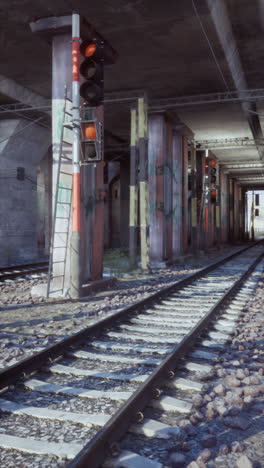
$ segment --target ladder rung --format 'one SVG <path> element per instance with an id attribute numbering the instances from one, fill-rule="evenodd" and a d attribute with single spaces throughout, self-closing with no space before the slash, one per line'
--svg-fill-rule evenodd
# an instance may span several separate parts
<path id="1" fill-rule="evenodd" d="M 67 244 L 66 246 L 53 246 L 53 249 L 66 249 L 67 248 Z"/>
<path id="2" fill-rule="evenodd" d="M 54 264 L 65 263 L 65 260 L 61 261 L 53 261 L 52 263 Z"/>
<path id="3" fill-rule="evenodd" d="M 70 218 L 68 217 L 60 217 L 56 216 L 56 219 L 64 219 L 68 220 Z"/>
<path id="4" fill-rule="evenodd" d="M 72 204 L 68 202 L 63 202 L 57 201 L 57 204 L 70 205 Z"/>
<path id="5" fill-rule="evenodd" d="M 71 113 L 67 111 L 65 111 L 65 114 L 72 116 L 72 113 Z"/>
<path id="6" fill-rule="evenodd" d="M 72 173 L 69 173 L 64 171 L 60 171 L 60 174 L 63 174 L 67 175 L 72 176 Z"/>
<path id="7" fill-rule="evenodd" d="M 62 143 L 72 146 L 72 143 L 68 142 L 69 141 L 62 140 Z"/>
<path id="8" fill-rule="evenodd" d="M 67 190 L 70 190 L 71 192 L 72 188 L 69 188 L 58 185 L 58 189 L 59 188 Z"/>
<path id="9" fill-rule="evenodd" d="M 69 160 L 67 161 L 72 161 L 72 159 L 68 157 L 62 155 L 61 158 L 64 159 Z"/>
<path id="10" fill-rule="evenodd" d="M 63 127 L 69 129 L 69 130 L 73 130 L 73 128 L 72 124 L 68 123 L 63 123 Z"/>
<path id="11" fill-rule="evenodd" d="M 68 231 L 55 231 L 54 235 L 55 234 L 67 234 Z"/>
<path id="12" fill-rule="evenodd" d="M 65 275 L 62 274 L 60 275 L 56 275 L 54 276 L 53 274 L 52 278 L 64 277 L 63 276 Z M 53 261 L 53 263 L 54 263 L 54 262 Z"/>
<path id="13" fill-rule="evenodd" d="M 63 291 L 61 287 L 60 289 L 54 290 L 49 291 L 49 295 L 51 293 L 60 292 L 58 291 Z"/>

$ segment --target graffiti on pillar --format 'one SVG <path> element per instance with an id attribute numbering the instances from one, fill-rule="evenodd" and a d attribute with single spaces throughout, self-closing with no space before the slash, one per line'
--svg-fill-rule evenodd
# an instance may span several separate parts
<path id="1" fill-rule="evenodd" d="M 168 170 L 172 177 L 175 182 L 178 182 L 178 177 L 177 179 L 178 173 L 178 168 L 173 169 L 170 163 L 169 162 L 165 162 L 165 164 L 161 165 L 150 164 L 149 167 L 149 176 L 159 176 L 164 175 L 165 169 L 169 169 Z"/>
<path id="2" fill-rule="evenodd" d="M 94 209 L 97 204 L 105 203 L 107 198 L 107 193 L 105 189 L 99 189 L 101 188 L 94 190 L 92 194 L 88 197 L 88 199 L 84 205 L 85 215 L 86 216 L 90 213 L 92 213 Z"/>

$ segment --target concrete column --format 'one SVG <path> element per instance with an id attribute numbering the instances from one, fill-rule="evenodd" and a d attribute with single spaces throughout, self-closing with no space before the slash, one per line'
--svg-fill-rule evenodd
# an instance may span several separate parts
<path id="1" fill-rule="evenodd" d="M 150 257 L 149 250 L 149 200 L 148 177 L 148 114 L 146 97 L 144 96 L 138 99 L 138 126 L 139 148 L 139 164 L 140 168 L 139 175 L 139 185 L 140 227 L 140 242 L 141 264 L 141 268 L 144 270 L 148 270 Z"/>
<path id="2" fill-rule="evenodd" d="M 71 33 L 69 27 L 69 33 L 60 35 L 54 35 L 52 41 L 52 140 L 53 160 L 52 183 L 53 205 L 53 225 L 55 221 L 54 217 L 55 201 L 57 186 L 58 163 L 59 159 L 60 145 L 65 97 L 65 87 L 67 90 L 67 96 L 71 100 Z M 71 145 L 72 139 L 72 134 L 70 130 L 64 131 L 64 139 L 71 144 L 62 144 L 63 155 L 69 158 L 69 160 L 62 159 L 61 170 L 64 174 L 60 178 L 60 185 L 70 190 L 58 189 L 58 200 L 60 203 L 57 210 L 54 241 L 54 245 L 62 248 L 55 248 L 53 252 L 53 261 L 52 270 L 54 278 L 50 290 L 50 296 L 61 295 L 61 289 L 64 274 L 64 293 L 67 294 L 70 288 L 70 255 L 65 255 L 65 244 L 69 216 L 71 219 L 70 206 L 65 204 L 70 203 L 70 191 L 72 187 L 72 164 L 71 160 L 72 156 L 72 149 Z M 70 238 L 70 234 L 68 240 L 67 252 L 69 252 Z M 70 110 L 70 106 L 68 106 L 68 111 Z M 66 259 L 66 265 L 63 264 Z"/>
<path id="3" fill-rule="evenodd" d="M 229 206 L 228 185 L 228 180 L 227 176 L 224 171 L 223 168 L 220 168 L 220 189 L 221 187 L 220 196 L 220 203 L 221 209 L 220 213 L 221 235 L 221 243 L 226 243 L 228 242 L 229 230 L 228 221 L 229 223 Z"/>
<path id="4" fill-rule="evenodd" d="M 103 254 L 104 232 L 104 164 L 103 161 L 95 164 L 82 165 L 82 230 L 83 234 L 82 239 L 82 248 L 84 257 L 83 266 L 83 275 L 85 283 L 101 279 L 103 271 Z M 103 124 L 103 105 L 94 109 L 90 109 L 86 114 L 85 119 L 90 119 L 97 118 Z"/>
<path id="5" fill-rule="evenodd" d="M 239 240 L 239 227 L 240 223 L 239 208 L 239 187 L 237 182 L 235 180 L 234 183 L 234 191 L 233 189 L 234 197 L 234 240 L 237 241 Z"/>
<path id="6" fill-rule="evenodd" d="M 178 132 L 174 130 L 172 136 L 172 169 L 173 173 L 172 188 L 172 210 L 173 214 L 172 223 L 172 260 L 174 261 L 183 254 L 182 243 L 182 231 L 181 227 L 182 219 L 182 202 L 183 198 L 182 183 L 182 170 L 183 164 L 182 158 L 183 144 L 183 140 L 182 135 Z"/>
<path id="7" fill-rule="evenodd" d="M 126 159 L 120 161 L 120 219 L 121 223 L 120 238 L 120 246 L 127 249 L 129 245 L 129 161 Z"/>
<path id="8" fill-rule="evenodd" d="M 38 209 L 37 190 L 37 168 L 41 160 L 47 152 L 50 145 L 50 130 L 47 128 L 23 119 L 0 120 L 0 234 L 0 265 L 10 264 L 16 262 L 24 262 L 38 259 L 37 230 Z M 25 180 L 21 181 L 17 180 L 16 175 L 16 167 L 25 167 Z"/>
<path id="9" fill-rule="evenodd" d="M 239 189 L 239 240 L 242 241 L 243 239 L 243 206 L 242 193 L 242 189 L 239 185 L 238 191 Z"/>
<path id="10" fill-rule="evenodd" d="M 221 243 L 221 196 L 220 175 L 220 168 L 218 163 L 217 162 L 216 171 L 216 195 L 215 216 L 215 242 L 217 247 L 219 248 Z"/>
<path id="11" fill-rule="evenodd" d="M 186 254 L 188 250 L 188 143 L 187 136 L 183 134 L 182 149 L 183 153 L 182 154 L 182 207 L 182 244 L 183 254 Z"/>
<path id="12" fill-rule="evenodd" d="M 197 232 L 197 245 L 198 249 L 202 249 L 204 245 L 204 226 L 203 222 L 204 210 L 204 151 L 196 151 L 196 176 L 197 182 L 196 186 L 197 194 L 197 227 L 198 225 Z"/>
<path id="13" fill-rule="evenodd" d="M 137 240 L 138 218 L 138 109 L 135 103 L 131 106 L 130 115 L 131 122 L 130 133 L 130 166 L 129 209 L 129 251 L 130 267 L 134 269 L 137 265 Z"/>
<path id="14" fill-rule="evenodd" d="M 228 179 L 229 191 L 229 241 L 231 241 L 231 243 L 234 239 L 234 186 L 233 179 L 231 178 Z"/>
<path id="15" fill-rule="evenodd" d="M 197 226 L 198 222 L 197 217 L 197 166 L 196 149 L 194 145 L 192 145 L 191 148 L 191 249 L 194 254 L 197 250 Z"/>
<path id="16" fill-rule="evenodd" d="M 149 174 L 149 208 L 150 216 L 149 221 L 150 225 L 149 229 L 150 243 L 150 266 L 159 267 L 164 266 L 165 254 L 165 223 L 164 200 L 164 167 L 166 160 L 166 142 L 167 132 L 165 118 L 163 113 L 149 114 L 149 123 L 148 136 L 149 142 L 148 146 Z"/>
<path id="17" fill-rule="evenodd" d="M 172 263 L 172 218 L 173 214 L 172 207 L 172 188 L 173 180 L 172 157 L 172 151 L 173 135 L 172 122 L 168 120 L 167 123 L 167 132 L 165 144 L 166 147 L 165 154 L 164 180 L 164 203 L 165 225 L 165 245 L 164 258 L 168 263 Z"/>

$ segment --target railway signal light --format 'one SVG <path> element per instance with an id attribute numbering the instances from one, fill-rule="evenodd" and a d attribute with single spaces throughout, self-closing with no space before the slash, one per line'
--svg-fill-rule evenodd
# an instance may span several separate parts
<path id="1" fill-rule="evenodd" d="M 25 179 L 25 168 L 23 167 L 17 167 L 17 171 L 16 176 L 17 180 L 22 181 L 26 180 Z"/>
<path id="2" fill-rule="evenodd" d="M 210 182 L 211 184 L 215 184 L 217 179 L 216 175 L 217 173 L 217 162 L 215 160 L 211 160 L 210 163 Z"/>
<path id="3" fill-rule="evenodd" d="M 100 161 L 102 158 L 102 124 L 94 120 L 81 121 L 81 142 L 83 161 L 85 163 L 92 163 Z"/>
<path id="4" fill-rule="evenodd" d="M 211 203 L 214 204 L 216 203 L 217 199 L 217 191 L 216 189 L 212 189 L 211 192 Z"/>
<path id="5" fill-rule="evenodd" d="M 83 77 L 85 81 L 81 85 L 80 90 L 80 94 L 88 106 L 96 107 L 103 103 L 104 93 L 104 43 L 102 41 L 96 40 L 84 40 L 80 47 L 80 52 L 84 59 L 83 60 L 80 67 L 80 73 Z"/>

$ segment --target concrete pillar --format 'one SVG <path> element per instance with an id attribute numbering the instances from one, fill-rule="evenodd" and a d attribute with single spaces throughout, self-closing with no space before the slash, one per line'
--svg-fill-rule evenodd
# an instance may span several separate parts
<path id="1" fill-rule="evenodd" d="M 182 186 L 182 246 L 183 254 L 186 254 L 188 250 L 188 142 L 187 135 L 183 135 L 182 148 Z"/>
<path id="2" fill-rule="evenodd" d="M 103 161 L 95 164 L 82 165 L 82 170 L 82 246 L 84 258 L 83 267 L 83 279 L 84 283 L 101 279 L 103 271 L 103 255 L 104 233 L 104 164 Z M 97 117 L 103 126 L 103 105 L 97 108 L 89 111 L 86 115 L 85 119 L 89 119 Z"/>
<path id="3" fill-rule="evenodd" d="M 215 242 L 217 247 L 219 248 L 221 243 L 221 196 L 220 175 L 220 168 L 218 163 L 217 162 L 216 171 L 216 195 L 215 216 Z"/>
<path id="4" fill-rule="evenodd" d="M 120 247 L 127 249 L 129 245 L 129 161 L 126 159 L 121 159 L 120 164 L 120 220 L 121 224 L 120 237 Z"/>
<path id="5" fill-rule="evenodd" d="M 150 257 L 150 266 L 155 267 L 159 267 L 164 266 L 165 256 L 165 244 L 166 240 L 165 235 L 165 223 L 164 200 L 165 193 L 164 188 L 165 184 L 164 177 L 164 166 L 166 161 L 167 133 L 166 123 L 164 113 L 149 114 L 148 144 L 149 182 L 149 237 L 150 245 L 149 249 Z"/>
<path id="6" fill-rule="evenodd" d="M 235 180 L 234 183 L 234 191 L 233 189 L 234 197 L 234 240 L 237 242 L 239 239 L 239 228 L 240 224 L 239 207 L 239 187 L 237 182 Z"/>
<path id="7" fill-rule="evenodd" d="M 203 220 L 204 214 L 204 170 L 205 160 L 204 151 L 196 151 L 196 175 L 197 205 L 197 226 L 198 224 L 197 233 L 197 245 L 198 249 L 202 249 L 204 246 L 204 230 L 203 232 L 204 226 Z"/>
<path id="8" fill-rule="evenodd" d="M 165 153 L 164 181 L 164 203 L 165 225 L 165 245 L 164 258 L 168 263 L 172 263 L 172 219 L 173 215 L 172 204 L 172 188 L 173 180 L 172 157 L 173 131 L 173 124 L 170 120 L 166 119 L 167 127 L 167 132 L 165 144 L 166 148 Z"/>
<path id="9" fill-rule="evenodd" d="M 242 189 L 240 185 L 238 189 L 239 191 L 239 240 L 242 241 L 243 239 L 243 206 L 242 193 Z"/>
<path id="10" fill-rule="evenodd" d="M 139 165 L 139 206 L 140 218 L 139 216 L 140 224 L 140 244 L 141 264 L 141 268 L 148 271 L 150 258 L 149 249 L 149 199 L 148 176 L 148 118 L 147 101 L 145 96 L 138 99 L 138 119 Z"/>
<path id="11" fill-rule="evenodd" d="M 138 108 L 136 104 L 131 105 L 130 116 L 131 121 L 130 134 L 130 176 L 129 199 L 129 252 L 130 266 L 133 270 L 137 265 L 137 241 L 138 219 L 138 154 L 139 150 L 138 145 Z"/>
<path id="12" fill-rule="evenodd" d="M 231 241 L 231 243 L 234 239 L 234 182 L 232 178 L 228 178 L 229 192 L 229 241 Z"/>
<path id="13" fill-rule="evenodd" d="M 192 145 L 191 148 L 191 249 L 194 254 L 197 250 L 198 245 L 197 243 L 198 239 L 197 232 L 198 227 L 197 212 L 197 164 L 196 149 L 194 145 Z"/>
<path id="14" fill-rule="evenodd" d="M 71 32 L 69 27 L 69 33 L 57 35 L 55 31 L 52 40 L 52 140 L 53 160 L 52 183 L 53 205 L 53 216 L 52 223 L 55 230 L 54 241 L 54 245 L 58 247 L 54 249 L 52 270 L 54 278 L 50 288 L 50 296 L 55 296 L 62 294 L 61 290 L 64 278 L 64 294 L 68 294 L 70 289 L 70 255 L 65 254 L 65 245 L 69 220 L 69 216 L 71 220 L 70 206 L 66 204 L 70 202 L 72 183 L 72 149 L 71 145 L 72 139 L 72 134 L 70 130 L 65 130 L 64 134 L 64 138 L 69 144 L 63 143 L 62 149 L 63 155 L 69 158 L 69 160 L 61 159 L 61 169 L 64 173 L 60 179 L 60 185 L 68 190 L 58 188 L 58 200 L 60 204 L 57 209 L 56 224 L 54 219 L 54 215 L 57 185 L 58 166 L 62 126 L 64 117 L 63 112 L 65 101 L 65 90 L 66 88 L 68 98 L 71 99 L 71 53 Z M 71 235 L 69 235 L 67 249 L 67 253 L 69 252 L 70 240 Z M 66 108 L 70 112 L 70 105 Z"/>
<path id="15" fill-rule="evenodd" d="M 38 235 L 38 240 L 39 256 L 45 256 L 48 258 L 50 250 L 51 229 L 52 223 L 52 156 L 50 148 L 42 160 L 41 160 L 37 170 L 37 188 L 38 210 L 38 223 L 37 227 Z"/>
<path id="16" fill-rule="evenodd" d="M 229 230 L 229 205 L 228 178 L 223 169 L 224 168 L 220 168 L 220 203 L 221 209 L 220 213 L 221 235 L 221 243 L 226 243 L 228 242 Z"/>
<path id="17" fill-rule="evenodd" d="M 172 171 L 173 175 L 172 186 L 172 210 L 173 214 L 172 223 L 172 260 L 174 261 L 183 254 L 182 241 L 182 231 L 181 227 L 182 219 L 182 203 L 183 197 L 182 182 L 182 175 L 183 163 L 182 159 L 183 145 L 183 139 L 181 134 L 177 131 L 173 129 L 172 138 Z"/>
<path id="18" fill-rule="evenodd" d="M 24 119 L 10 119 L 0 121 L 0 230 L 0 265 L 37 260 L 38 256 L 37 231 L 38 208 L 37 191 L 37 168 L 41 160 L 47 152 L 50 145 L 50 130 L 37 124 Z M 17 180 L 16 175 L 16 167 L 25 167 L 25 180 L 21 181 Z"/>

